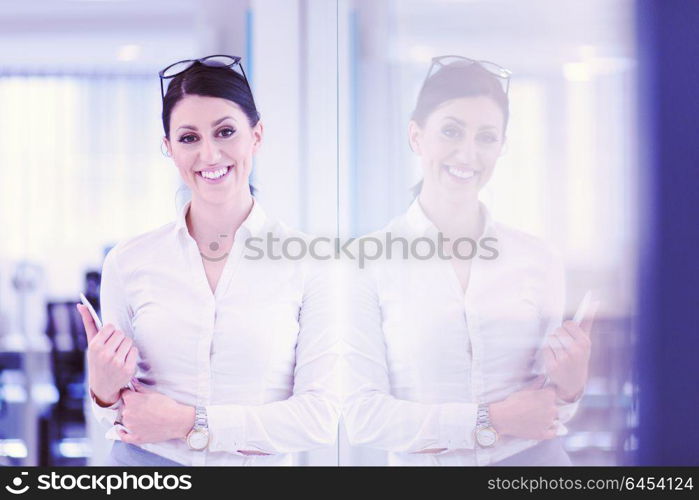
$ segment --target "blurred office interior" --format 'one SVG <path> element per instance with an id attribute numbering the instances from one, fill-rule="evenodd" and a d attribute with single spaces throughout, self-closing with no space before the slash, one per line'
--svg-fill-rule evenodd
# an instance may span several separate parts
<path id="1" fill-rule="evenodd" d="M 586 290 L 594 289 L 603 302 L 594 331 L 590 378 L 582 404 L 563 441 L 575 465 L 633 465 L 639 445 L 638 351 L 642 208 L 645 203 L 639 126 L 639 49 L 638 16 L 648 3 L 629 0 L 158 0 L 29 0 L 4 2 L 0 15 L 0 222 L 4 236 L 0 241 L 0 465 L 76 465 L 98 463 L 109 447 L 88 408 L 84 381 L 84 332 L 74 307 L 81 291 L 98 307 L 101 259 L 116 242 L 168 223 L 188 196 L 171 161 L 162 155 L 158 70 L 175 61 L 219 53 L 241 55 L 265 125 L 264 145 L 256 160 L 252 182 L 265 209 L 292 226 L 316 235 L 354 237 L 380 228 L 408 207 L 421 172 L 407 141 L 407 123 L 432 56 L 452 53 L 495 62 L 513 71 L 510 87 L 511 117 L 506 150 L 483 197 L 496 219 L 542 238 L 560 251 L 566 262 L 566 317 L 571 317 Z M 297 463 L 317 465 L 382 465 L 386 453 L 349 445 L 341 425 L 336 446 L 297 455 Z"/>

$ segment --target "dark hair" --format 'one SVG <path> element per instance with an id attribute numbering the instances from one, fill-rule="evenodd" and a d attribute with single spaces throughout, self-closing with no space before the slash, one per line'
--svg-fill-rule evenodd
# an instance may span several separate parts
<path id="1" fill-rule="evenodd" d="M 504 117 L 503 128 L 503 134 L 507 127 L 509 116 L 509 100 L 499 78 L 478 63 L 465 64 L 457 62 L 442 67 L 426 80 L 418 96 L 416 106 L 410 118 L 422 127 L 431 113 L 440 105 L 449 100 L 462 97 L 483 96 L 491 97 L 501 109 Z M 418 195 L 422 186 L 422 180 L 412 188 L 414 196 Z"/>
<path id="2" fill-rule="evenodd" d="M 504 117 L 504 125 L 502 129 L 506 129 L 509 116 L 509 102 L 499 78 L 478 63 L 465 64 L 459 63 L 454 63 L 442 67 L 427 79 L 418 96 L 416 105 L 411 118 L 422 127 L 431 112 L 441 104 L 449 100 L 462 97 L 479 96 L 491 97 L 502 110 Z"/>
<path id="3" fill-rule="evenodd" d="M 252 128 L 258 123 L 260 117 L 255 105 L 253 97 L 247 82 L 241 74 L 231 68 L 223 66 L 210 66 L 195 62 L 192 66 L 182 73 L 174 77 L 169 84 L 163 100 L 162 118 L 165 136 L 170 139 L 170 117 L 175 106 L 185 95 L 194 95 L 223 98 L 236 103 L 246 115 Z"/>

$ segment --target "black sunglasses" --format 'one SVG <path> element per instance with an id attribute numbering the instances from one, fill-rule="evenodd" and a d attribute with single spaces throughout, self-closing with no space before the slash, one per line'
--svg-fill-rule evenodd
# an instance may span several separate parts
<path id="1" fill-rule="evenodd" d="M 476 60 L 462 56 L 452 55 L 445 55 L 432 58 L 431 64 L 422 86 L 423 88 L 431 76 L 437 71 L 434 70 L 445 66 L 464 67 L 476 64 L 495 76 L 501 81 L 506 95 L 509 93 L 509 84 L 512 73 L 511 71 L 495 63 L 488 61 Z"/>
<path id="2" fill-rule="evenodd" d="M 173 78 L 185 72 L 191 68 L 194 63 L 199 63 L 206 66 L 213 67 L 219 67 L 234 68 L 237 64 L 252 96 L 252 91 L 241 62 L 241 57 L 236 56 L 217 54 L 219 55 L 212 55 L 197 59 L 182 60 L 172 64 L 159 71 L 161 94 L 162 99 L 164 100 L 164 89 L 163 80 Z"/>

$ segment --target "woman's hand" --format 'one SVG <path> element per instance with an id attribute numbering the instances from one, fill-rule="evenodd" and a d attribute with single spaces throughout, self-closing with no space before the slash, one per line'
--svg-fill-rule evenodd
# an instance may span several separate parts
<path id="1" fill-rule="evenodd" d="M 123 405 L 121 409 L 121 423 L 127 428 L 128 433 L 121 429 L 117 431 L 122 441 L 133 444 L 150 443 L 166 441 L 172 439 L 184 439 L 195 424 L 195 407 L 181 404 L 169 397 L 152 390 L 145 388 L 141 383 L 134 383 L 135 391 L 127 390 L 122 392 Z"/>
<path id="2" fill-rule="evenodd" d="M 127 385 L 135 373 L 138 356 L 138 349 L 133 344 L 132 339 L 126 336 L 112 325 L 108 324 L 98 331 L 96 326 L 87 308 L 81 304 L 77 305 L 85 328 L 88 345 L 87 349 L 88 381 L 90 388 L 102 406 L 110 406 L 119 400 L 121 390 Z"/>
<path id="3" fill-rule="evenodd" d="M 593 321 L 599 302 L 594 302 L 591 306 L 588 314 L 579 325 L 573 321 L 565 321 L 561 327 L 557 328 L 549 338 L 548 342 L 542 353 L 546 372 L 551 381 L 555 385 L 558 396 L 565 401 L 571 402 L 577 399 L 581 394 L 587 381 L 591 347 L 590 334 Z"/>
<path id="4" fill-rule="evenodd" d="M 555 402 L 555 390 L 551 387 L 541 388 L 545 377 L 539 376 L 525 388 L 508 396 L 505 400 L 490 404 L 489 409 L 490 419 L 493 426 L 499 435 L 508 435 L 521 438 L 541 440 L 550 439 L 556 436 L 555 421 L 557 417 L 557 408 Z"/>

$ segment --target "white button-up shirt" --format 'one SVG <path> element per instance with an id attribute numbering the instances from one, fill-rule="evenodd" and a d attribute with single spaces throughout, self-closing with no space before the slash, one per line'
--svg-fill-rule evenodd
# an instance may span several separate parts
<path id="1" fill-rule="evenodd" d="M 184 219 L 191 202 L 185 205 L 174 222 L 117 244 L 104 259 L 101 289 L 102 323 L 109 323 L 133 338 L 142 358 L 136 377 L 154 381 L 153 389 L 186 405 L 206 407 L 210 437 L 208 450 L 191 451 L 185 441 L 179 439 L 140 445 L 145 449 L 186 465 L 246 465 L 291 464 L 293 453 L 332 444 L 335 440 L 340 404 L 336 373 L 338 355 L 337 335 L 331 327 L 331 292 L 327 268 L 309 260 L 259 258 L 261 248 L 266 250 L 269 233 L 280 240 L 274 248 L 278 256 L 285 237 L 307 237 L 266 216 L 256 199 L 251 212 L 238 231 L 216 288 L 212 294 L 196 242 L 189 233 Z M 118 411 L 102 408 L 92 402 L 93 411 L 102 422 L 111 427 Z M 259 451 L 270 455 L 247 455 L 240 451 Z M 106 437 L 119 439 L 112 426 Z M 247 238 L 262 238 L 248 246 Z"/>
<path id="2" fill-rule="evenodd" d="M 564 299 L 564 278 L 562 262 L 541 240 L 493 221 L 486 207 L 481 204 L 485 228 L 481 238 L 496 238 L 487 242 L 487 247 L 498 249 L 497 257 L 490 251 L 480 251 L 472 261 L 468 286 L 465 295 L 450 261 L 434 257 L 429 259 L 403 258 L 401 243 L 394 243 L 392 257 L 369 261 L 361 271 L 355 266 L 349 297 L 349 327 L 344 334 L 345 352 L 343 366 L 345 399 L 343 415 L 350 443 L 389 450 L 388 463 L 410 465 L 488 465 L 537 444 L 536 440 L 501 436 L 493 448 L 481 448 L 475 440 L 478 404 L 496 402 L 521 389 L 543 370 L 534 355 L 543 344 L 545 335 L 561 324 Z M 439 231 L 427 217 L 416 199 L 405 214 L 396 218 L 383 230 L 369 235 L 385 242 L 387 234 L 412 241 L 425 237 L 435 241 Z M 568 405 L 559 400 L 558 436 L 567 432 L 564 425 L 576 411 L 579 400 Z M 417 254 L 425 257 L 428 247 L 424 242 L 415 246 Z M 461 255 L 467 254 L 466 246 L 459 246 Z M 444 450 L 436 453 L 418 453 L 438 449 Z"/>

